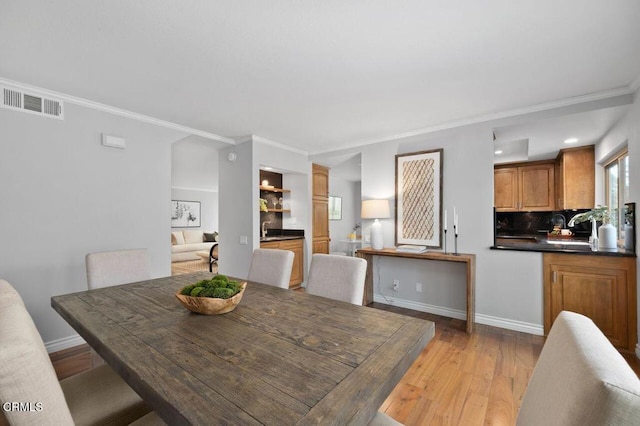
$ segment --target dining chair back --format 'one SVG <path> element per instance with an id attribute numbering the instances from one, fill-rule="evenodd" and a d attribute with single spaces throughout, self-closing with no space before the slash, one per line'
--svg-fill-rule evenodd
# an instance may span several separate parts
<path id="1" fill-rule="evenodd" d="M 253 252 L 251 263 L 248 275 L 248 280 L 288 289 L 291 275 L 294 258 L 294 253 L 288 250 L 272 249 L 255 249 Z"/>
<path id="2" fill-rule="evenodd" d="M 364 292 L 364 286 L 366 274 L 367 262 L 361 258 L 324 254 L 313 254 L 306 289 L 307 293 L 347 302 L 358 305 L 362 305 Z"/>
<path id="3" fill-rule="evenodd" d="M 146 280 L 151 278 L 149 257 L 147 249 L 130 249 L 126 250 L 120 250 L 90 253 L 86 255 L 86 269 L 88 286 L 90 290 L 105 287 Z"/>
<path id="4" fill-rule="evenodd" d="M 0 399 L 3 403 L 3 410 L 0 410 L 0 424 L 27 425 L 53 424 L 57 425 L 118 424 L 127 424 L 141 417 L 150 410 L 133 390 L 116 374 L 106 365 L 71 377 L 59 382 L 49 356 L 39 333 L 20 296 L 6 280 L 0 280 Z M 7 403 L 16 404 L 15 410 L 12 404 L 7 410 Z"/>

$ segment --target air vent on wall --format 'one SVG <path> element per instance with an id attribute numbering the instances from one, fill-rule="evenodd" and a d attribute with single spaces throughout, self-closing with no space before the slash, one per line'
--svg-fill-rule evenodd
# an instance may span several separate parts
<path id="1" fill-rule="evenodd" d="M 39 115 L 61 119 L 64 119 L 63 110 L 63 101 L 45 97 L 36 93 L 27 93 L 18 89 L 7 87 L 2 87 L 3 91 L 3 98 L 1 106 L 4 108 L 26 112 Z"/>

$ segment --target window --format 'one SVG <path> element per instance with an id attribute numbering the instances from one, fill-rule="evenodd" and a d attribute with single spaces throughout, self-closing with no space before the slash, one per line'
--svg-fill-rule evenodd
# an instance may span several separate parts
<path id="1" fill-rule="evenodd" d="M 614 157 L 610 162 L 605 165 L 605 192 L 606 196 L 605 200 L 606 204 L 612 211 L 611 223 L 618 229 L 619 237 L 624 230 L 618 225 L 625 222 L 621 217 L 624 213 L 624 204 L 628 202 L 629 194 L 629 161 L 627 148 Z"/>

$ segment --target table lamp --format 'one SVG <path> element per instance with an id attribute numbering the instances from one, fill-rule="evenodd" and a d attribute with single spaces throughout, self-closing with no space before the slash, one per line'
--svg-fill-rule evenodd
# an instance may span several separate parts
<path id="1" fill-rule="evenodd" d="M 364 219 L 374 219 L 374 222 L 371 227 L 371 245 L 372 249 L 379 250 L 383 249 L 383 237 L 382 226 L 378 219 L 390 218 L 390 213 L 388 200 L 366 200 L 362 202 L 361 217 Z"/>

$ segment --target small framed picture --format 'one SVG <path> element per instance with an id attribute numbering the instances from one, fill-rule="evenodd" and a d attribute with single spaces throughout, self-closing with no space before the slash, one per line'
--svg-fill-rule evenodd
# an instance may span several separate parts
<path id="1" fill-rule="evenodd" d="M 342 214 L 341 197 L 333 196 L 329 196 L 329 202 L 328 206 L 329 214 L 329 220 L 342 220 Z"/>
<path id="2" fill-rule="evenodd" d="M 172 205 L 171 209 L 172 213 L 171 222 L 171 227 L 201 227 L 201 211 L 200 213 L 201 205 L 199 201 L 193 201 L 171 200 Z"/>

